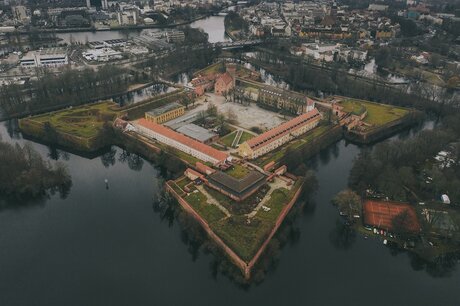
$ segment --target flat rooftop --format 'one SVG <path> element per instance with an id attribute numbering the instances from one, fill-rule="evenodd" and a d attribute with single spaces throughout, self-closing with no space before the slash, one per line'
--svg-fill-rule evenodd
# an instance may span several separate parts
<path id="1" fill-rule="evenodd" d="M 266 176 L 258 171 L 252 170 L 244 178 L 238 179 L 222 171 L 218 171 L 208 176 L 209 182 L 220 187 L 225 190 L 235 195 L 240 196 L 246 193 L 255 188 L 257 188 L 262 185 L 265 181 Z"/>
<path id="2" fill-rule="evenodd" d="M 206 129 L 192 123 L 181 126 L 176 131 L 180 133 L 190 137 L 201 142 L 206 142 L 218 135 Z"/>
<path id="3" fill-rule="evenodd" d="M 154 109 L 150 111 L 146 113 L 154 116 L 158 116 L 160 115 L 179 108 L 180 108 L 184 106 L 177 102 L 174 102 Z"/>

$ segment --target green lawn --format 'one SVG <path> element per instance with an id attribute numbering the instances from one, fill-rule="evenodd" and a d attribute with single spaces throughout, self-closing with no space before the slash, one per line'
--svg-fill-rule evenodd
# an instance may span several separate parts
<path id="1" fill-rule="evenodd" d="M 221 138 L 220 139 L 219 141 L 223 144 L 228 147 L 231 147 L 232 144 L 235 137 L 236 137 L 237 133 L 238 132 L 234 131 L 230 133 Z"/>
<path id="2" fill-rule="evenodd" d="M 192 193 L 184 198 L 193 208 L 196 212 L 206 220 L 213 231 L 234 251 L 246 262 L 250 261 L 266 239 L 273 228 L 283 208 L 290 200 L 301 185 L 301 181 L 297 182 L 290 191 L 284 188 L 274 190 L 265 205 L 270 208 L 270 211 L 259 210 L 257 214 L 251 220 L 248 224 L 247 217 L 243 214 L 237 215 L 229 209 L 232 215 L 230 218 L 225 218 L 225 214 L 215 206 L 207 203 L 207 198 L 203 193 L 199 192 Z M 210 193 L 220 204 L 226 207 L 229 205 L 246 205 L 242 202 L 236 202 L 216 191 L 205 186 L 206 191 Z M 184 180 L 180 179 L 179 185 L 185 184 Z"/>
<path id="3" fill-rule="evenodd" d="M 250 170 L 243 166 L 238 164 L 234 164 L 230 169 L 226 171 L 227 174 L 237 179 L 239 179 L 243 178 L 249 174 Z"/>
<path id="4" fill-rule="evenodd" d="M 191 180 L 184 176 L 182 177 L 176 181 L 175 181 L 178 186 L 182 189 L 184 190 L 185 186 L 189 184 L 190 182 L 191 184 Z"/>
<path id="5" fill-rule="evenodd" d="M 234 131 L 230 133 L 221 138 L 220 138 L 219 142 L 223 144 L 228 147 L 232 147 L 231 146 L 237 134 L 237 131 Z M 255 136 L 245 131 L 243 131 L 242 135 L 238 144 L 240 144 L 254 137 Z"/>
<path id="6" fill-rule="evenodd" d="M 240 139 L 239 144 L 241 144 L 253 138 L 254 137 L 255 137 L 254 135 L 249 133 L 245 131 L 243 131 L 243 133 Z"/>
<path id="7" fill-rule="evenodd" d="M 197 213 L 201 216 L 210 224 L 219 220 L 225 217 L 225 214 L 217 207 L 211 204 L 208 204 L 206 196 L 197 190 L 196 191 L 185 197 L 184 198 L 193 208 Z"/>
<path id="8" fill-rule="evenodd" d="M 367 110 L 367 115 L 363 121 L 374 126 L 378 126 L 383 125 L 401 118 L 408 113 L 409 110 L 404 108 L 396 107 L 389 105 L 374 103 L 367 101 L 349 99 L 340 102 L 340 105 L 344 107 L 344 111 L 353 113 L 360 114 L 360 110 Z"/>
<path id="9" fill-rule="evenodd" d="M 271 210 L 267 212 L 260 209 L 254 219 L 253 217 L 248 225 L 246 216 L 233 216 L 232 218 L 224 219 L 212 224 L 212 228 L 218 236 L 222 238 L 225 243 L 229 245 L 231 249 L 235 251 L 241 258 L 247 262 L 252 259 L 273 228 L 283 208 L 294 194 L 285 189 L 276 189 L 272 194 L 270 199 L 266 204 Z"/>
<path id="10" fill-rule="evenodd" d="M 108 121 L 113 120 L 118 113 L 112 109 L 117 105 L 112 102 L 103 102 L 99 103 L 91 104 L 41 115 L 30 118 L 29 120 L 41 123 L 49 122 L 50 124 L 56 131 L 65 133 L 84 138 L 90 138 L 98 135 L 104 124 Z"/>

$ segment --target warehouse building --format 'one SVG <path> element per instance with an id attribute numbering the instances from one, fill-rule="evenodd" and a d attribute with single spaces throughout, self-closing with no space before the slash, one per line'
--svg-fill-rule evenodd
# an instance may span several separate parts
<path id="1" fill-rule="evenodd" d="M 218 139 L 219 137 L 217 134 L 210 131 L 195 124 L 192 123 L 181 126 L 176 131 L 189 137 L 206 144 L 210 143 Z"/>
<path id="2" fill-rule="evenodd" d="M 48 49 L 44 49 L 39 51 L 34 51 L 28 52 L 25 56 L 20 59 L 20 65 L 23 67 L 33 68 L 38 67 L 56 67 L 68 64 L 68 58 L 66 50 L 61 48 L 52 48 Z"/>

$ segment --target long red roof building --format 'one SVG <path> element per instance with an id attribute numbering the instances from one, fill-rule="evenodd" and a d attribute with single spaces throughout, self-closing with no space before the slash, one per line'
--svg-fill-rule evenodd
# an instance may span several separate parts
<path id="1" fill-rule="evenodd" d="M 135 124 L 141 132 L 149 137 L 151 137 L 158 141 L 166 144 L 182 151 L 204 161 L 208 161 L 214 164 L 223 163 L 228 157 L 229 155 L 212 147 L 202 143 L 159 124 L 157 124 L 143 118 L 138 120 Z"/>

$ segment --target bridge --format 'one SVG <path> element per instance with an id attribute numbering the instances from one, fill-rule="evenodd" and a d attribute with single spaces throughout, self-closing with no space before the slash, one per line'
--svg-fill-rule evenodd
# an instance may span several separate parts
<path id="1" fill-rule="evenodd" d="M 259 40 L 243 40 L 235 41 L 223 42 L 213 43 L 214 47 L 220 47 L 225 50 L 231 49 L 235 49 L 242 48 L 248 46 L 254 46 L 263 43 L 263 40 L 257 39 Z"/>

